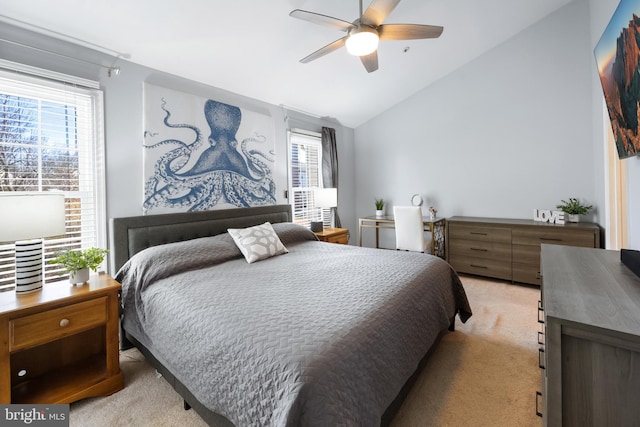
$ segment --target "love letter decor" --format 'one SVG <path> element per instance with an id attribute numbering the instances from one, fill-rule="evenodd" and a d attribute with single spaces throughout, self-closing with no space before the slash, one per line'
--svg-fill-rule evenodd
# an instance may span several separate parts
<path id="1" fill-rule="evenodd" d="M 533 219 L 535 221 L 551 223 L 560 224 L 565 224 L 565 216 L 563 211 L 550 210 L 546 209 L 534 209 Z"/>

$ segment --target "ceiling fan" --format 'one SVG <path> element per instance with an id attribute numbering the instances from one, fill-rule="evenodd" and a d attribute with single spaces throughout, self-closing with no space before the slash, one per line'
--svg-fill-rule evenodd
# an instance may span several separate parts
<path id="1" fill-rule="evenodd" d="M 308 11 L 297 9 L 290 12 L 289 16 L 348 33 L 347 35 L 323 47 L 299 61 L 303 63 L 307 63 L 334 51 L 346 45 L 348 52 L 355 56 L 359 56 L 368 73 L 378 70 L 378 60 L 377 49 L 379 40 L 403 40 L 437 38 L 443 33 L 443 26 L 411 24 L 383 24 L 384 20 L 395 8 L 401 0 L 373 0 L 363 14 L 362 7 L 362 0 L 359 0 L 359 7 L 360 17 L 352 22 L 348 22 L 334 17 Z"/>

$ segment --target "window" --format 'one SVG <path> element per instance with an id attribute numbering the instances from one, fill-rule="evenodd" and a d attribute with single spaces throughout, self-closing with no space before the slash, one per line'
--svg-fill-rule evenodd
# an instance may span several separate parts
<path id="1" fill-rule="evenodd" d="M 34 192 L 56 190 L 65 192 L 66 235 L 55 238 L 46 238 L 44 242 L 44 283 L 61 280 L 59 266 L 46 264 L 58 250 L 79 249 L 93 246 L 106 247 L 106 220 L 104 196 L 104 174 L 102 93 L 92 81 L 94 87 L 79 86 L 71 77 L 65 76 L 64 82 L 60 80 L 60 75 L 40 70 L 40 74 L 49 74 L 47 80 L 23 73 L 25 66 L 11 71 L 0 70 L 0 191 Z M 14 242 L 1 242 L 0 247 L 0 290 L 13 289 L 15 272 L 14 251 Z"/>
<path id="2" fill-rule="evenodd" d="M 605 246 L 607 249 L 618 250 L 628 246 L 627 212 L 626 187 L 626 173 L 625 162 L 620 160 L 617 152 L 616 145 L 606 106 L 603 106 L 604 124 L 606 135 L 604 139 L 605 146 L 605 170 L 607 174 L 607 184 L 605 188 L 606 202 L 607 229 Z"/>
<path id="3" fill-rule="evenodd" d="M 313 188 L 322 188 L 322 148 L 320 135 L 316 134 L 292 130 L 289 134 L 289 201 L 292 206 L 293 222 L 309 227 L 311 221 L 330 220 L 330 215 L 324 214 L 321 209 L 314 206 Z M 325 223 L 325 227 L 331 226 Z"/>

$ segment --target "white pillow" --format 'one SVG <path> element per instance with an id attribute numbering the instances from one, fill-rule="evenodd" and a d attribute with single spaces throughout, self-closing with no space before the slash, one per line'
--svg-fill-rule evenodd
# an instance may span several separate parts
<path id="1" fill-rule="evenodd" d="M 265 222 L 264 224 L 242 229 L 227 229 L 228 233 L 233 239 L 235 243 L 242 253 L 249 264 L 257 261 L 288 252 L 286 247 L 282 243 L 269 222 Z"/>

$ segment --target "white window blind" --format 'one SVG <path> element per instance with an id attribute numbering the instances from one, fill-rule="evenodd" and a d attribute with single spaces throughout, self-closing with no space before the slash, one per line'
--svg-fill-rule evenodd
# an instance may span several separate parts
<path id="1" fill-rule="evenodd" d="M 323 216 L 322 210 L 314 205 L 313 188 L 323 188 L 322 177 L 322 149 L 320 136 L 306 133 L 291 131 L 289 135 L 289 199 L 292 209 L 294 222 L 308 227 L 311 221 L 325 221 L 325 228 L 330 226 L 330 215 L 327 209 Z"/>
<path id="2" fill-rule="evenodd" d="M 68 249 L 84 249 L 92 246 L 106 247 L 106 224 L 104 178 L 103 100 L 101 90 L 75 85 L 72 76 L 65 82 L 33 77 L 17 71 L 0 70 L 0 191 L 40 191 L 57 190 L 65 193 L 66 225 L 66 235 L 55 238 L 47 238 L 44 242 L 45 283 L 60 280 L 66 276 L 59 276 L 60 267 L 47 264 L 57 251 Z M 14 242 L 0 242 L 0 290 L 13 288 L 15 271 L 14 256 Z"/>

